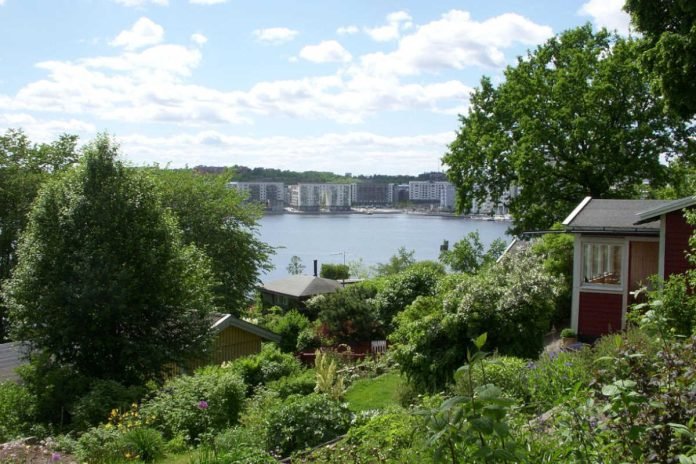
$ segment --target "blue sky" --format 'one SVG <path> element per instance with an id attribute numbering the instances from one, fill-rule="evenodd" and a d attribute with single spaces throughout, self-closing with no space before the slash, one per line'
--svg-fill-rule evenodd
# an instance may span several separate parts
<path id="1" fill-rule="evenodd" d="M 469 94 L 484 74 L 499 82 L 505 67 L 558 32 L 589 22 L 628 34 L 628 16 L 621 11 L 622 0 L 397 1 L 393 0 L 249 1 L 235 0 L 0 0 L 0 133 L 9 128 L 22 128 L 35 141 L 51 141 L 63 132 L 79 134 L 83 142 L 106 130 L 118 139 L 126 159 L 137 165 L 157 163 L 180 167 L 186 165 L 241 165 L 360 174 L 411 174 L 442 169 L 440 159 L 458 126 L 458 114 L 467 111 Z"/>

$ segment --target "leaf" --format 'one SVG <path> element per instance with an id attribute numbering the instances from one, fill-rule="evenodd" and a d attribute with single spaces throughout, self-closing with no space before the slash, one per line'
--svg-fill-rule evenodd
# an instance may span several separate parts
<path id="1" fill-rule="evenodd" d="M 474 341 L 474 345 L 480 350 L 485 344 L 487 340 L 487 332 L 484 332 L 484 333 L 477 337 Z"/>

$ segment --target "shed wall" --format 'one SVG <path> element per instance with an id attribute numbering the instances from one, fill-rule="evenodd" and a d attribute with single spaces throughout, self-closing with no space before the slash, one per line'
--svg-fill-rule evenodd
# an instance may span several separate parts
<path id="1" fill-rule="evenodd" d="M 689 263 L 686 257 L 686 253 L 689 248 L 689 239 L 694 230 L 691 225 L 687 223 L 682 211 L 676 211 L 666 215 L 665 220 L 665 241 L 664 274 L 666 278 L 673 274 L 679 274 L 684 272 L 689 269 Z"/>
<path id="2" fill-rule="evenodd" d="M 619 293 L 602 293 L 580 292 L 579 299 L 579 310 L 578 331 L 579 335 L 594 337 L 621 330 L 622 326 L 622 313 L 623 295 Z"/>

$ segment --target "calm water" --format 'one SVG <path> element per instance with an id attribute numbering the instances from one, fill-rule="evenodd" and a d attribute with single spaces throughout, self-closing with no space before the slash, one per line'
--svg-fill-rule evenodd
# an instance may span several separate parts
<path id="1" fill-rule="evenodd" d="M 259 231 L 261 240 L 278 249 L 272 259 L 275 269 L 261 277 L 266 282 L 287 277 L 286 268 L 293 254 L 299 256 L 305 266 L 305 275 L 313 272 L 313 260 L 318 259 L 320 268 L 322 263 L 343 263 L 345 254 L 346 263 L 360 259 L 368 266 L 385 262 L 402 246 L 409 250 L 415 250 L 415 259 L 420 260 L 437 260 L 440 246 L 444 240 L 449 240 L 450 246 L 470 232 L 477 230 L 485 247 L 496 238 L 510 239 L 505 234 L 509 223 L 446 217 L 399 214 L 377 214 L 369 215 L 357 214 L 335 215 L 282 214 L 265 216 L 261 219 Z"/>

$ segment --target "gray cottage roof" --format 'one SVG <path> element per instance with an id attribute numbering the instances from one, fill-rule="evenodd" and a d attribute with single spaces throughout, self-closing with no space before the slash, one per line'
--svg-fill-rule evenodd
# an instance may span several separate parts
<path id="1" fill-rule="evenodd" d="M 664 204 L 659 205 L 648 210 L 638 213 L 639 220 L 637 224 L 653 221 L 659 219 L 663 214 L 667 214 L 676 211 L 691 207 L 696 205 L 696 195 L 692 196 L 679 199 L 670 201 Z"/>
<path id="2" fill-rule="evenodd" d="M 660 227 L 659 220 L 655 220 L 639 224 L 639 213 L 666 205 L 671 200 L 630 200 L 596 199 L 587 196 L 564 221 L 563 224 L 568 232 L 576 232 L 606 234 L 624 234 L 628 233 L 642 235 L 658 235 Z"/>
<path id="3" fill-rule="evenodd" d="M 334 280 L 319 277 L 300 275 L 296 275 L 262 285 L 261 289 L 267 292 L 291 296 L 299 298 L 334 292 L 342 288 L 340 283 Z"/>

